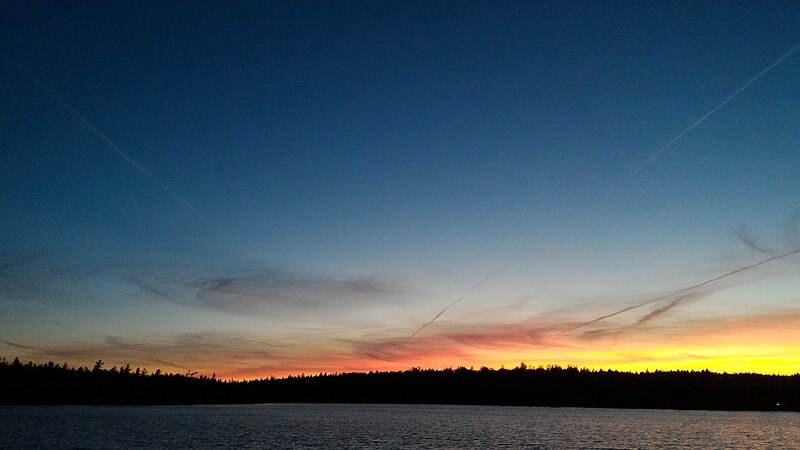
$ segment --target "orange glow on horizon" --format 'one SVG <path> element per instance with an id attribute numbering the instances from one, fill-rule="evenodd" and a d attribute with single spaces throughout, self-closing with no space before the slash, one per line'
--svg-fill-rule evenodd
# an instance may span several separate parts
<path id="1" fill-rule="evenodd" d="M 617 323 L 571 330 L 552 325 L 545 320 L 532 320 L 498 325 L 461 327 L 446 323 L 409 341 L 406 335 L 374 337 L 360 341 L 332 338 L 293 344 L 283 340 L 280 345 L 265 346 L 268 337 L 249 337 L 217 335 L 201 338 L 193 337 L 189 347 L 185 340 L 151 342 L 145 345 L 127 345 L 105 348 L 90 344 L 71 343 L 25 355 L 25 348 L 18 348 L 20 359 L 66 361 L 73 365 L 92 367 L 97 355 L 101 355 L 106 367 L 129 365 L 172 373 L 197 372 L 204 375 L 216 373 L 217 378 L 242 380 L 305 374 L 407 370 L 416 367 L 427 369 L 466 367 L 513 368 L 523 362 L 530 367 L 554 365 L 579 367 L 594 370 L 646 371 L 665 370 L 710 370 L 715 372 L 776 374 L 787 375 L 800 373 L 800 313 L 791 311 L 711 320 L 633 327 Z"/>
<path id="2" fill-rule="evenodd" d="M 522 362 L 531 367 L 553 365 L 572 366 L 594 370 L 646 371 L 665 370 L 710 370 L 716 372 L 790 375 L 800 373 L 800 315 L 790 312 L 735 318 L 714 323 L 687 324 L 678 330 L 642 330 L 594 341 L 587 341 L 580 336 L 564 335 L 554 332 L 547 334 L 527 333 L 527 342 L 521 330 L 534 326 L 529 322 L 507 325 L 499 332 L 453 332 L 436 336 L 421 337 L 404 347 L 395 341 L 374 348 L 375 354 L 356 353 L 320 354 L 314 357 L 291 361 L 282 368 L 275 367 L 261 377 L 355 371 L 361 372 L 406 370 L 414 367 L 437 369 L 463 367 L 478 369 L 484 366 L 495 369 L 516 367 Z M 233 369 L 232 378 L 252 378 L 253 372 L 239 372 Z"/>

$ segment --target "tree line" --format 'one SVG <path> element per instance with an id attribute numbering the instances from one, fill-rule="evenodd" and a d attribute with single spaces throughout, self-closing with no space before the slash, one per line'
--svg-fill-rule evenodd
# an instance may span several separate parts
<path id="1" fill-rule="evenodd" d="M 594 370 L 555 366 L 531 368 L 523 363 L 512 369 L 469 368 L 461 367 L 438 370 L 414 368 L 403 371 L 337 373 L 266 378 L 240 381 L 218 379 L 215 374 L 208 376 L 190 372 L 179 374 L 135 368 L 129 366 L 106 368 L 101 360 L 92 369 L 52 363 L 38 364 L 0 358 L 0 404 L 73 404 L 128 405 L 271 403 L 284 402 L 347 403 L 461 404 L 568 407 L 641 408 L 735 410 L 783 410 L 800 411 L 800 374 L 786 376 L 746 373 L 732 374 L 703 371 L 669 371 L 625 372 L 613 370 Z"/>

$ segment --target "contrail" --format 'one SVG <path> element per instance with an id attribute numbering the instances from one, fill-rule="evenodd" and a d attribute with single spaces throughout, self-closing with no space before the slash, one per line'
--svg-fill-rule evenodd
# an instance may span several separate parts
<path id="1" fill-rule="evenodd" d="M 289 346 L 274 344 L 258 340 L 252 339 L 240 338 L 236 338 L 239 340 L 246 342 L 255 343 L 271 347 L 286 348 Z"/>
<path id="2" fill-rule="evenodd" d="M 53 100 L 63 108 L 82 126 L 93 134 L 113 153 L 131 167 L 144 176 L 157 186 L 174 201 L 192 214 L 215 232 L 228 243 L 232 243 L 231 239 L 225 234 L 211 221 L 189 202 L 170 188 L 149 170 L 114 143 L 107 135 L 70 104 L 51 87 L 46 83 L 25 69 L 19 64 L 13 61 L 4 60 L 24 75 L 41 89 Z M 304 302 L 303 298 L 289 286 L 278 280 L 276 281 L 298 300 Z"/>
<path id="3" fill-rule="evenodd" d="M 686 135 L 705 121 L 723 107 L 748 88 L 752 84 L 758 80 L 763 76 L 781 64 L 800 48 L 800 44 L 798 44 L 747 81 L 715 107 L 709 111 L 665 144 L 648 158 L 643 164 L 633 171 L 633 174 L 638 174 L 663 155 L 662 154 Z"/>
<path id="4" fill-rule="evenodd" d="M 652 304 L 684 294 L 696 289 L 740 273 L 747 271 L 776 260 L 783 259 L 796 254 L 800 253 L 800 248 L 788 252 L 765 259 L 753 264 L 734 270 L 713 278 L 677 291 L 648 301 L 624 308 L 577 325 L 562 332 L 564 334 L 577 330 L 604 320 L 644 306 Z"/>
<path id="5" fill-rule="evenodd" d="M 435 321 L 449 308 L 462 300 L 468 295 L 479 287 L 484 283 L 495 276 L 502 271 L 504 267 L 497 270 L 491 274 L 485 277 L 471 288 L 467 292 L 465 295 L 458 298 L 447 305 L 437 314 L 428 322 L 423 325 L 408 337 L 404 344 L 406 344 L 419 333 Z"/>
<path id="6" fill-rule="evenodd" d="M 495 276 L 505 269 L 505 267 L 502 267 L 484 278 L 475 285 L 468 290 L 467 294 L 471 293 L 487 281 Z"/>
<path id="7" fill-rule="evenodd" d="M 619 328 L 613 335 L 614 340 L 616 341 L 622 333 L 645 324 L 668 312 L 679 305 L 692 300 L 696 300 L 707 296 L 711 294 L 711 291 L 703 291 L 696 293 L 687 293 L 671 301 L 665 305 L 645 315 L 635 322 L 635 323 Z"/>
<path id="8" fill-rule="evenodd" d="M 106 134 L 91 122 L 47 84 L 17 64 L 12 63 L 15 67 L 40 88 L 53 100 L 70 113 L 73 118 L 81 125 L 93 134 L 113 153 L 138 172 L 144 176 L 157 186 L 173 200 L 182 207 L 190 212 L 207 226 L 215 231 L 228 243 L 232 242 L 229 237 L 225 234 L 194 206 L 170 188 L 149 170 L 114 143 Z M 302 298 L 290 287 L 278 280 L 278 283 L 300 301 L 304 302 Z"/>
<path id="9" fill-rule="evenodd" d="M 101 130 L 91 122 L 47 84 L 17 64 L 11 63 L 21 72 L 41 89 L 53 100 L 64 109 L 83 127 L 89 131 L 105 145 L 108 150 L 109 150 L 131 167 L 148 179 L 182 207 L 190 212 L 196 217 L 212 228 L 217 229 L 211 222 L 190 203 L 171 189 L 150 171 L 124 151 L 117 145 Z"/>
<path id="10" fill-rule="evenodd" d="M 304 299 L 293 289 L 288 285 L 284 283 L 278 278 L 276 278 L 277 283 L 282 287 L 292 294 L 299 302 L 304 304 L 306 303 Z"/>

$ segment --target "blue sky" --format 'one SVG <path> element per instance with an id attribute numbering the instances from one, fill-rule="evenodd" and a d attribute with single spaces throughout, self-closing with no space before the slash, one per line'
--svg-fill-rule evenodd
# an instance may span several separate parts
<path id="1" fill-rule="evenodd" d="M 501 359 L 451 337 L 476 327 L 513 328 L 536 318 L 555 327 L 621 309 L 800 247 L 800 85 L 800 53 L 789 53 L 800 41 L 800 8 L 795 2 L 536 2 L 338 2 L 236 3 L 113 2 L 44 3 L 10 2 L 3 7 L 0 82 L 0 165 L 0 269 L 0 354 L 81 361 L 102 358 L 151 366 L 168 361 L 172 368 L 215 368 L 191 348 L 219 348 L 217 357 L 241 361 L 228 372 L 237 376 L 297 370 L 299 354 L 333 361 L 321 370 L 372 368 L 353 354 L 392 360 L 362 348 L 406 338 L 453 301 L 464 296 L 421 333 L 452 340 L 437 354 L 421 346 L 403 353 L 397 364 L 493 364 L 511 357 L 535 362 L 537 352 L 515 337 Z M 793 314 L 798 291 L 796 254 L 729 279 L 664 312 L 653 327 L 762 314 Z M 588 351 L 625 346 L 618 340 L 587 343 L 577 336 L 569 343 Z M 253 353 L 250 341 L 279 342 L 280 355 Z M 734 93 L 734 97 L 673 144 L 663 147 Z M 643 329 L 635 342 L 663 341 L 658 329 Z M 576 363 L 613 365 L 614 361 L 576 355 Z M 499 273 L 473 291 L 469 288 L 499 269 Z M 800 361 L 785 363 L 800 372 Z"/>

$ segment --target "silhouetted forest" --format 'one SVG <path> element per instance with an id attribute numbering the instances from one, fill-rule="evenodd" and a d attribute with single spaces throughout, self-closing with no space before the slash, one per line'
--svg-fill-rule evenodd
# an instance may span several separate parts
<path id="1" fill-rule="evenodd" d="M 453 404 L 628 408 L 699 409 L 726 410 L 783 410 L 800 411 L 800 375 L 724 374 L 707 371 L 660 371 L 637 373 L 554 366 L 531 368 L 524 364 L 512 369 L 466 369 L 423 370 L 416 368 L 405 371 L 306 375 L 243 381 L 223 380 L 194 373 L 178 374 L 151 372 L 130 366 L 105 368 L 100 360 L 92 369 L 50 363 L 42 364 L 12 362 L 0 357 L 0 382 L 3 388 L 0 404 L 90 404 L 123 405 L 268 403 L 275 402 Z"/>

